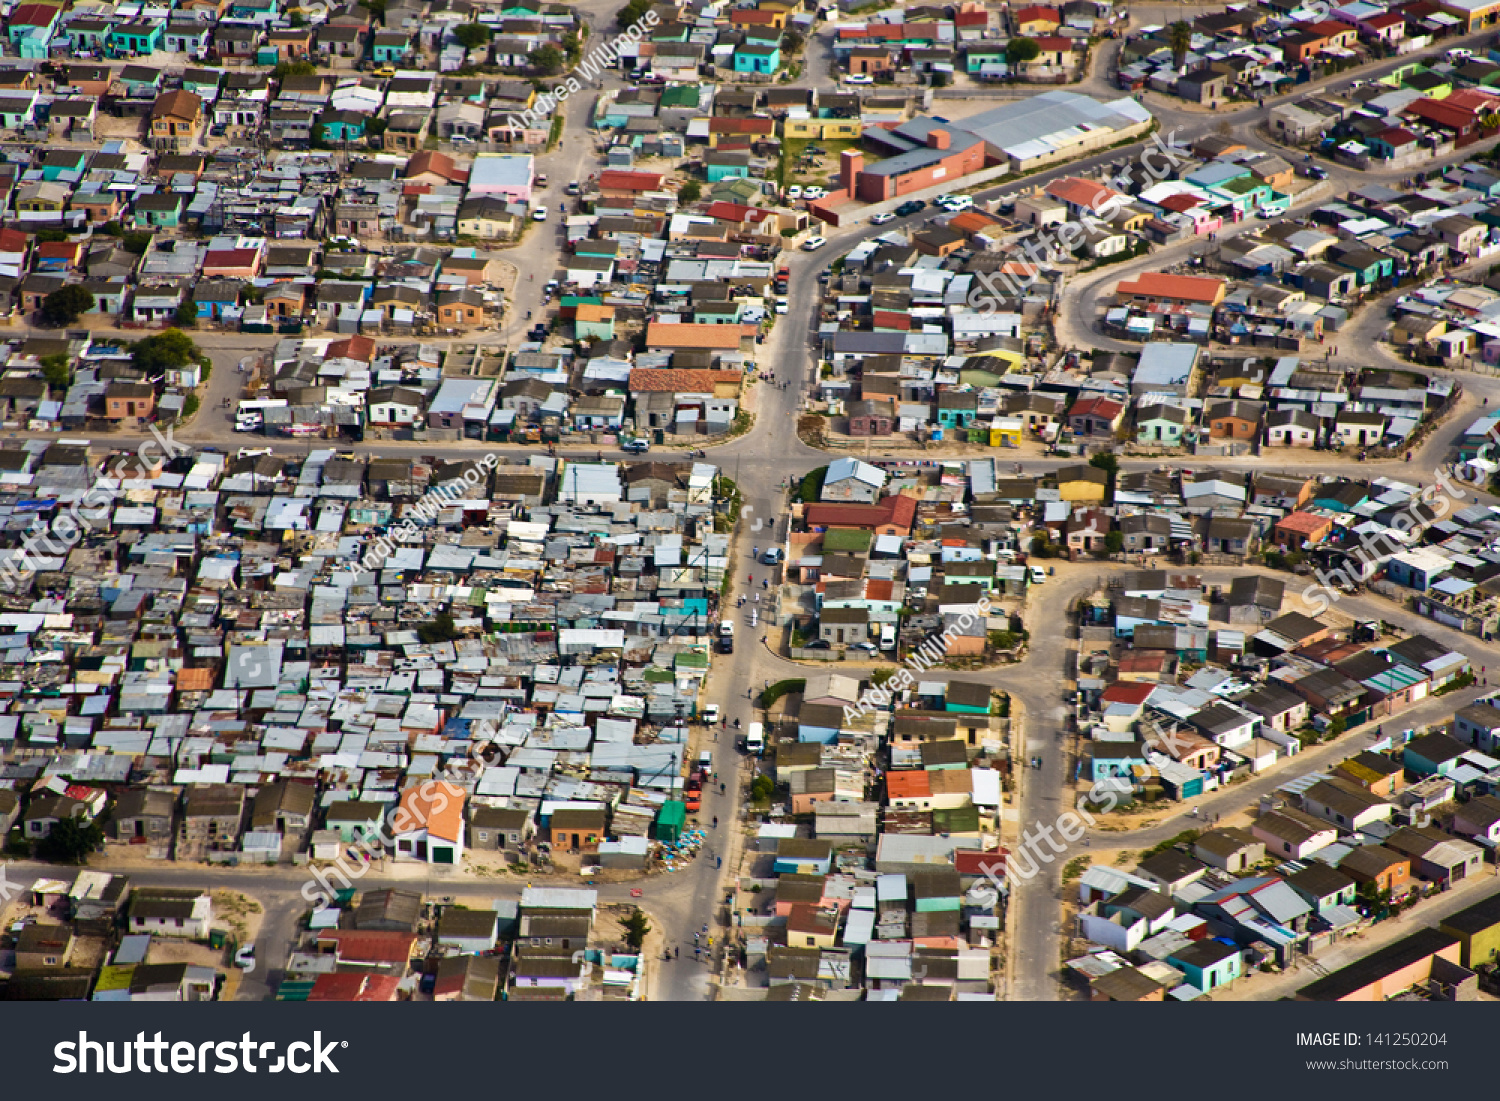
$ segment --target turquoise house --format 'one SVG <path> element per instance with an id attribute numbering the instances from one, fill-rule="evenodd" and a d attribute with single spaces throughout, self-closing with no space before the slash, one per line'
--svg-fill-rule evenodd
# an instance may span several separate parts
<path id="1" fill-rule="evenodd" d="M 44 27 L 22 27 L 23 33 L 12 40 L 19 57 L 27 60 L 46 61 L 49 56 L 49 49 L 52 38 L 52 30 Z"/>
<path id="2" fill-rule="evenodd" d="M 161 21 L 140 20 L 116 27 L 110 31 L 108 49 L 110 56 L 148 55 L 162 49 L 165 35 L 165 23 Z"/>
<path id="3" fill-rule="evenodd" d="M 744 43 L 736 48 L 733 55 L 734 69 L 736 73 L 774 74 L 780 68 L 781 60 L 779 44 L 773 45 L 754 43 Z"/>
<path id="4" fill-rule="evenodd" d="M 1436 775 L 1451 777 L 1459 765 L 1461 756 L 1470 748 L 1444 733 L 1431 733 L 1413 739 L 1402 748 L 1402 766 L 1413 776 L 1420 778 Z"/>
<path id="5" fill-rule="evenodd" d="M 33 4 L 22 4 L 15 7 L 10 14 L 12 18 L 7 30 L 8 41 L 14 46 L 19 44 L 20 40 L 40 30 L 46 33 L 49 39 L 62 13 L 62 5 L 56 6 Z"/>
<path id="6" fill-rule="evenodd" d="M 184 75 L 182 87 L 186 91 L 193 93 L 209 104 L 216 99 L 223 75 L 220 70 L 189 69 Z"/>
<path id="7" fill-rule="evenodd" d="M 322 127 L 322 139 L 328 143 L 357 142 L 364 140 L 367 116 L 357 111 L 325 111 L 320 117 L 319 121 Z"/>
<path id="8" fill-rule="evenodd" d="M 993 71 L 999 67 L 1008 65 L 1005 46 L 994 46 L 986 47 L 976 46 L 968 49 L 966 53 L 966 71 L 971 75 L 977 74 L 986 69 Z"/>
<path id="9" fill-rule="evenodd" d="M 715 183 L 728 179 L 749 178 L 749 159 L 745 154 L 737 152 L 721 153 L 722 154 L 709 153 L 705 155 L 705 173 L 709 183 Z"/>
<path id="10" fill-rule="evenodd" d="M 41 169 L 43 179 L 48 182 L 57 182 L 70 173 L 73 179 L 80 178 L 86 169 L 89 157 L 89 151 L 66 149 L 48 151 Z"/>
<path id="11" fill-rule="evenodd" d="M 1242 974 L 1242 956 L 1239 947 L 1214 939 L 1207 939 L 1194 942 L 1180 951 L 1168 956 L 1168 962 L 1182 971 L 1189 985 L 1205 993 L 1229 984 Z"/>
<path id="12" fill-rule="evenodd" d="M 1359 248 L 1346 251 L 1333 261 L 1337 265 L 1355 273 L 1361 286 L 1370 286 L 1384 279 L 1392 278 L 1394 271 L 1394 258 L 1371 249 Z"/>
<path id="13" fill-rule="evenodd" d="M 1175 446 L 1180 444 L 1187 422 L 1187 415 L 1185 411 L 1174 406 L 1154 405 L 1142 409 L 1138 415 L 1136 438 L 1138 443 Z"/>
<path id="14" fill-rule="evenodd" d="M 1091 783 L 1113 778 L 1133 779 L 1136 769 L 1145 769 L 1148 763 L 1139 745 L 1128 742 L 1116 742 L 1096 741 L 1091 743 L 1086 772 Z"/>
<path id="15" fill-rule="evenodd" d="M 1271 202 L 1274 192 L 1269 184 L 1255 179 L 1247 174 L 1233 180 L 1209 188 L 1210 193 L 1228 201 L 1242 217 L 1250 214 L 1260 207 Z"/>
<path id="16" fill-rule="evenodd" d="M 372 57 L 376 63 L 396 63 L 404 61 L 411 51 L 411 41 L 409 36 L 403 32 L 392 32 L 386 31 L 377 33 L 374 40 Z"/>

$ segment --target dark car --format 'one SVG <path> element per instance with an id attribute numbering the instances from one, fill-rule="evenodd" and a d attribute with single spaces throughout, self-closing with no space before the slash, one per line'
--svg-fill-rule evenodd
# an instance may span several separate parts
<path id="1" fill-rule="evenodd" d="M 909 216 L 920 212 L 927 207 L 927 202 L 920 200 L 910 200 L 897 207 L 895 212 L 898 216 L 903 217 Z"/>
<path id="2" fill-rule="evenodd" d="M 732 636 L 725 636 L 719 638 L 717 642 L 717 649 L 720 654 L 733 654 L 734 641 Z"/>
<path id="3" fill-rule="evenodd" d="M 816 639 L 807 643 L 804 649 L 815 650 L 830 649 L 831 645 L 829 641 L 822 639 Z"/>

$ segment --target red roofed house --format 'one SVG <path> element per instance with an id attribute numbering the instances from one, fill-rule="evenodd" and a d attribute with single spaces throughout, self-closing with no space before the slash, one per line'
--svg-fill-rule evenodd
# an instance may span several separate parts
<path id="1" fill-rule="evenodd" d="M 25 270 L 29 250 L 30 236 L 24 232 L 13 228 L 0 229 L 0 274 L 17 277 Z"/>
<path id="2" fill-rule="evenodd" d="M 657 173 L 637 172 L 618 170 L 609 170 L 601 173 L 598 185 L 601 195 L 606 198 L 633 198 L 642 194 L 662 190 L 663 175 Z"/>
<path id="3" fill-rule="evenodd" d="M 1102 396 L 1091 396 L 1078 399 L 1067 413 L 1070 430 L 1080 435 L 1112 435 L 1118 428 L 1123 418 L 1126 406 L 1121 402 Z"/>
<path id="4" fill-rule="evenodd" d="M 1384 11 L 1379 14 L 1355 20 L 1355 25 L 1361 37 L 1373 41 L 1382 41 L 1388 44 L 1395 44 L 1405 38 L 1406 21 L 1403 16 L 1394 12 Z"/>
<path id="5" fill-rule="evenodd" d="M 1225 295 L 1225 284 L 1223 280 L 1207 277 L 1187 276 L 1147 272 L 1132 280 L 1121 280 L 1116 289 L 1116 297 L 1121 301 L 1147 306 L 1166 305 L 1202 305 L 1217 306 Z"/>
<path id="6" fill-rule="evenodd" d="M 320 954 L 334 955 L 339 962 L 371 965 L 388 964 L 404 966 L 411 960 L 417 940 L 416 933 L 387 930 L 332 929 L 320 931 L 316 939 L 316 948 Z"/>
<path id="7" fill-rule="evenodd" d="M 867 530 L 879 534 L 909 536 L 916 517 L 916 499 L 898 495 L 886 497 L 874 505 L 832 504 L 810 504 L 804 507 L 803 520 L 808 529 L 848 529 Z"/>
<path id="8" fill-rule="evenodd" d="M 692 435 L 702 430 L 711 434 L 722 434 L 731 428 L 737 413 L 742 375 L 736 371 L 683 368 L 633 368 L 630 373 L 629 388 L 634 407 L 635 430 L 639 433 L 654 430 Z M 715 328 L 720 326 L 699 326 L 705 328 Z"/>
<path id="9" fill-rule="evenodd" d="M 1276 541 L 1280 544 L 1295 550 L 1300 550 L 1304 544 L 1311 545 L 1319 544 L 1328 538 L 1332 532 L 1333 522 L 1331 517 L 1305 511 L 1296 511 L 1276 522 L 1273 530 Z"/>
<path id="10" fill-rule="evenodd" d="M 401 976 L 348 972 L 320 974 L 316 979 L 307 1000 L 313 1002 L 396 1002 Z"/>
<path id="11" fill-rule="evenodd" d="M 1420 138 L 1416 134 L 1404 127 L 1389 127 L 1377 133 L 1368 139 L 1369 146 L 1376 155 L 1385 159 L 1392 159 L 1412 154 L 1418 150 Z"/>
<path id="12" fill-rule="evenodd" d="M 1475 139 L 1478 133 L 1479 117 L 1477 111 L 1448 101 L 1455 98 L 1456 94 L 1447 100 L 1425 98 L 1414 101 L 1404 109 L 1403 114 L 1416 118 L 1453 134 L 1457 143 L 1464 144 Z"/>
<path id="13" fill-rule="evenodd" d="M 459 168 L 450 156 L 436 151 L 424 150 L 417 153 L 409 159 L 403 172 L 403 178 L 408 182 L 429 184 L 435 186 L 466 183 L 469 175 L 467 171 Z"/>
<path id="14" fill-rule="evenodd" d="M 755 335 L 755 327 L 731 324 L 693 323 L 668 323 L 653 321 L 648 324 L 646 339 L 646 350 L 655 352 L 706 351 L 722 353 L 747 350 Z"/>
<path id="15" fill-rule="evenodd" d="M 1358 32 L 1356 26 L 1336 20 L 1330 19 L 1313 23 L 1303 29 L 1309 32 L 1322 36 L 1325 40 L 1325 48 L 1351 48 L 1357 44 Z"/>
<path id="16" fill-rule="evenodd" d="M 787 12 L 783 10 L 737 9 L 730 12 L 730 23 L 736 27 L 772 27 L 780 30 L 785 28 Z"/>
<path id="17" fill-rule="evenodd" d="M 1033 5 L 1020 8 L 1012 14 L 1012 21 L 1019 35 L 1029 37 L 1052 34 L 1061 27 L 1061 16 L 1056 8 L 1045 6 Z"/>
<path id="18" fill-rule="evenodd" d="M 259 247 L 212 250 L 205 254 L 202 270 L 203 277 L 207 279 L 214 278 L 252 280 L 260 274 L 263 253 Z"/>
<path id="19" fill-rule="evenodd" d="M 1107 211 L 1112 203 L 1117 209 L 1129 201 L 1129 197 L 1113 189 L 1095 181 L 1073 177 L 1066 177 L 1048 184 L 1044 192 L 1047 196 L 1061 202 L 1067 207 L 1070 214 L 1076 217 L 1088 212 Z"/>
<path id="20" fill-rule="evenodd" d="M 710 147 L 718 149 L 723 139 L 742 138 L 764 138 L 775 137 L 775 120 L 768 117 L 739 118 L 716 116 L 709 119 L 709 131 Z"/>
<path id="21" fill-rule="evenodd" d="M 1161 200 L 1157 205 L 1166 212 L 1183 216 L 1191 221 L 1195 234 L 1201 236 L 1218 231 L 1224 224 L 1223 216 L 1215 212 L 1203 196 L 1188 194 L 1176 194 Z"/>

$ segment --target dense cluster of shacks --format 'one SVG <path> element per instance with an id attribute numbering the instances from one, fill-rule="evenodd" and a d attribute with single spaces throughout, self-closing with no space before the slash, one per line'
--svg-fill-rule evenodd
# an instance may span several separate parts
<path id="1" fill-rule="evenodd" d="M 1361 0 L 1334 8 L 1305 5 L 1299 0 L 1276 0 L 1256 5 L 1236 5 L 1219 12 L 1207 12 L 1190 20 L 1191 38 L 1178 42 L 1168 26 L 1147 27 L 1124 43 L 1115 80 L 1122 89 L 1160 91 L 1205 104 L 1286 92 L 1301 82 L 1372 60 L 1419 51 L 1448 36 L 1466 34 L 1486 21 L 1484 3 L 1447 3 L 1425 0 L 1391 4 Z"/>
<path id="2" fill-rule="evenodd" d="M 473 907 L 425 898 L 421 891 L 397 888 L 343 889 L 299 928 L 275 996 L 277 1001 L 317 1002 L 618 1000 L 640 997 L 640 954 L 621 943 L 618 924 L 589 888 L 527 887 L 520 896 Z M 67 878 L 41 878 L 15 893 L 7 939 L 11 963 L 0 977 L 0 1001 L 200 1002 L 229 996 L 240 977 L 227 963 L 245 968 L 252 959 L 214 893 L 204 889 L 146 887 L 133 884 L 130 874 L 83 870 Z"/>
<path id="3" fill-rule="evenodd" d="M 1374 732 L 1331 767 L 1294 776 L 1258 802 L 1249 825 L 1193 831 L 1151 850 L 1132 871 L 1095 864 L 1081 875 L 1077 932 L 1100 948 L 1070 963 L 1098 998 L 1120 1000 L 1192 999 L 1230 983 L 1259 966 L 1283 967 L 1389 916 L 1393 907 L 1466 884 L 1493 862 L 1500 839 L 1500 726 L 1493 696 L 1463 706 L 1442 723 L 1392 732 L 1400 712 L 1447 688 L 1470 683 L 1475 673 L 1467 656 L 1424 634 L 1394 638 L 1371 623 L 1335 631 L 1319 618 L 1282 610 L 1283 586 L 1276 578 L 1246 577 L 1208 599 L 1194 574 L 1151 571 L 1131 575 L 1086 615 L 1077 712 L 1086 747 L 1081 783 L 1090 803 L 1114 807 L 1163 798 L 1189 799 L 1298 754 L 1314 730 L 1334 733 L 1375 722 Z M 1470 997 L 1476 976 L 1454 971 L 1429 997 Z M 1309 998 L 1347 997 L 1341 983 L 1305 993 Z"/>
<path id="4" fill-rule="evenodd" d="M 773 1000 L 866 997 L 871 1000 L 994 1000 L 993 956 L 1003 919 L 1004 850 L 998 844 L 1001 807 L 1009 780 L 1009 725 L 987 685 L 965 681 L 916 681 L 908 688 L 891 687 L 903 706 L 856 719 L 851 712 L 863 697 L 859 679 L 837 673 L 812 674 L 774 705 L 770 717 L 774 759 L 766 768 L 778 784 L 779 805 L 757 831 L 752 878 L 740 880 L 739 896 L 746 967 Z M 785 820 L 783 813 L 803 817 L 800 824 Z"/>
<path id="5" fill-rule="evenodd" d="M 84 443 L 32 443 L 7 454 L 6 514 L 13 544 L 37 524 L 49 535 L 7 552 L 5 682 L 11 705 L 0 724 L 4 763 L 0 826 L 42 846 L 58 821 L 76 815 L 102 824 L 109 844 L 140 845 L 148 856 L 220 863 L 350 860 L 355 842 L 396 860 L 459 866 L 466 856 L 506 864 L 556 860 L 641 871 L 686 828 L 680 796 L 687 731 L 709 663 L 707 641 L 725 571 L 728 535 L 715 533 L 714 469 L 710 464 L 565 464 L 538 457 L 519 464 L 359 458 L 315 449 L 303 457 L 207 452 L 131 467 L 113 500 L 87 502 L 64 534 L 62 521 L 112 461 Z"/>

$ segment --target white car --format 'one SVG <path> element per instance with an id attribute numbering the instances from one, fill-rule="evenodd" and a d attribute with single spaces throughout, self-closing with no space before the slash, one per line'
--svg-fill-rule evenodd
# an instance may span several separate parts
<path id="1" fill-rule="evenodd" d="M 791 201 L 799 199 L 803 196 L 803 190 L 799 185 L 794 185 L 787 188 L 784 196 L 786 200 Z"/>
<path id="2" fill-rule="evenodd" d="M 874 83 L 874 77 L 868 74 L 849 74 L 844 77 L 844 83 L 850 85 L 870 85 Z"/>
<path id="3" fill-rule="evenodd" d="M 804 190 L 804 198 L 811 200 L 820 199 L 827 196 L 827 191 L 823 187 L 817 186 L 811 186 Z"/>
<path id="4" fill-rule="evenodd" d="M 821 248 L 827 244 L 827 238 L 820 236 L 814 236 L 805 241 L 801 246 L 802 251 L 812 252 Z"/>
<path id="5" fill-rule="evenodd" d="M 716 704 L 709 704 L 705 708 L 702 714 L 702 721 L 704 725 L 714 725 L 718 723 L 720 716 L 720 707 Z"/>
<path id="6" fill-rule="evenodd" d="M 545 222 L 548 218 L 548 207 L 542 206 L 535 209 L 532 215 L 533 220 L 539 222 Z"/>
<path id="7" fill-rule="evenodd" d="M 241 459 L 268 456 L 274 453 L 271 447 L 265 447 L 263 448 L 240 448 L 237 452 L 237 457 Z"/>
<path id="8" fill-rule="evenodd" d="M 777 297 L 774 309 L 776 314 L 787 314 L 789 307 L 788 300 L 784 297 Z"/>
<path id="9" fill-rule="evenodd" d="M 895 220 L 896 216 L 893 212 L 884 212 L 871 217 L 870 222 L 873 225 L 884 225 L 891 221 Z"/>
<path id="10" fill-rule="evenodd" d="M 971 209 L 973 205 L 973 199 L 966 195 L 957 195 L 953 196 L 946 196 L 936 202 L 943 209 L 951 213 L 961 212 Z"/>

